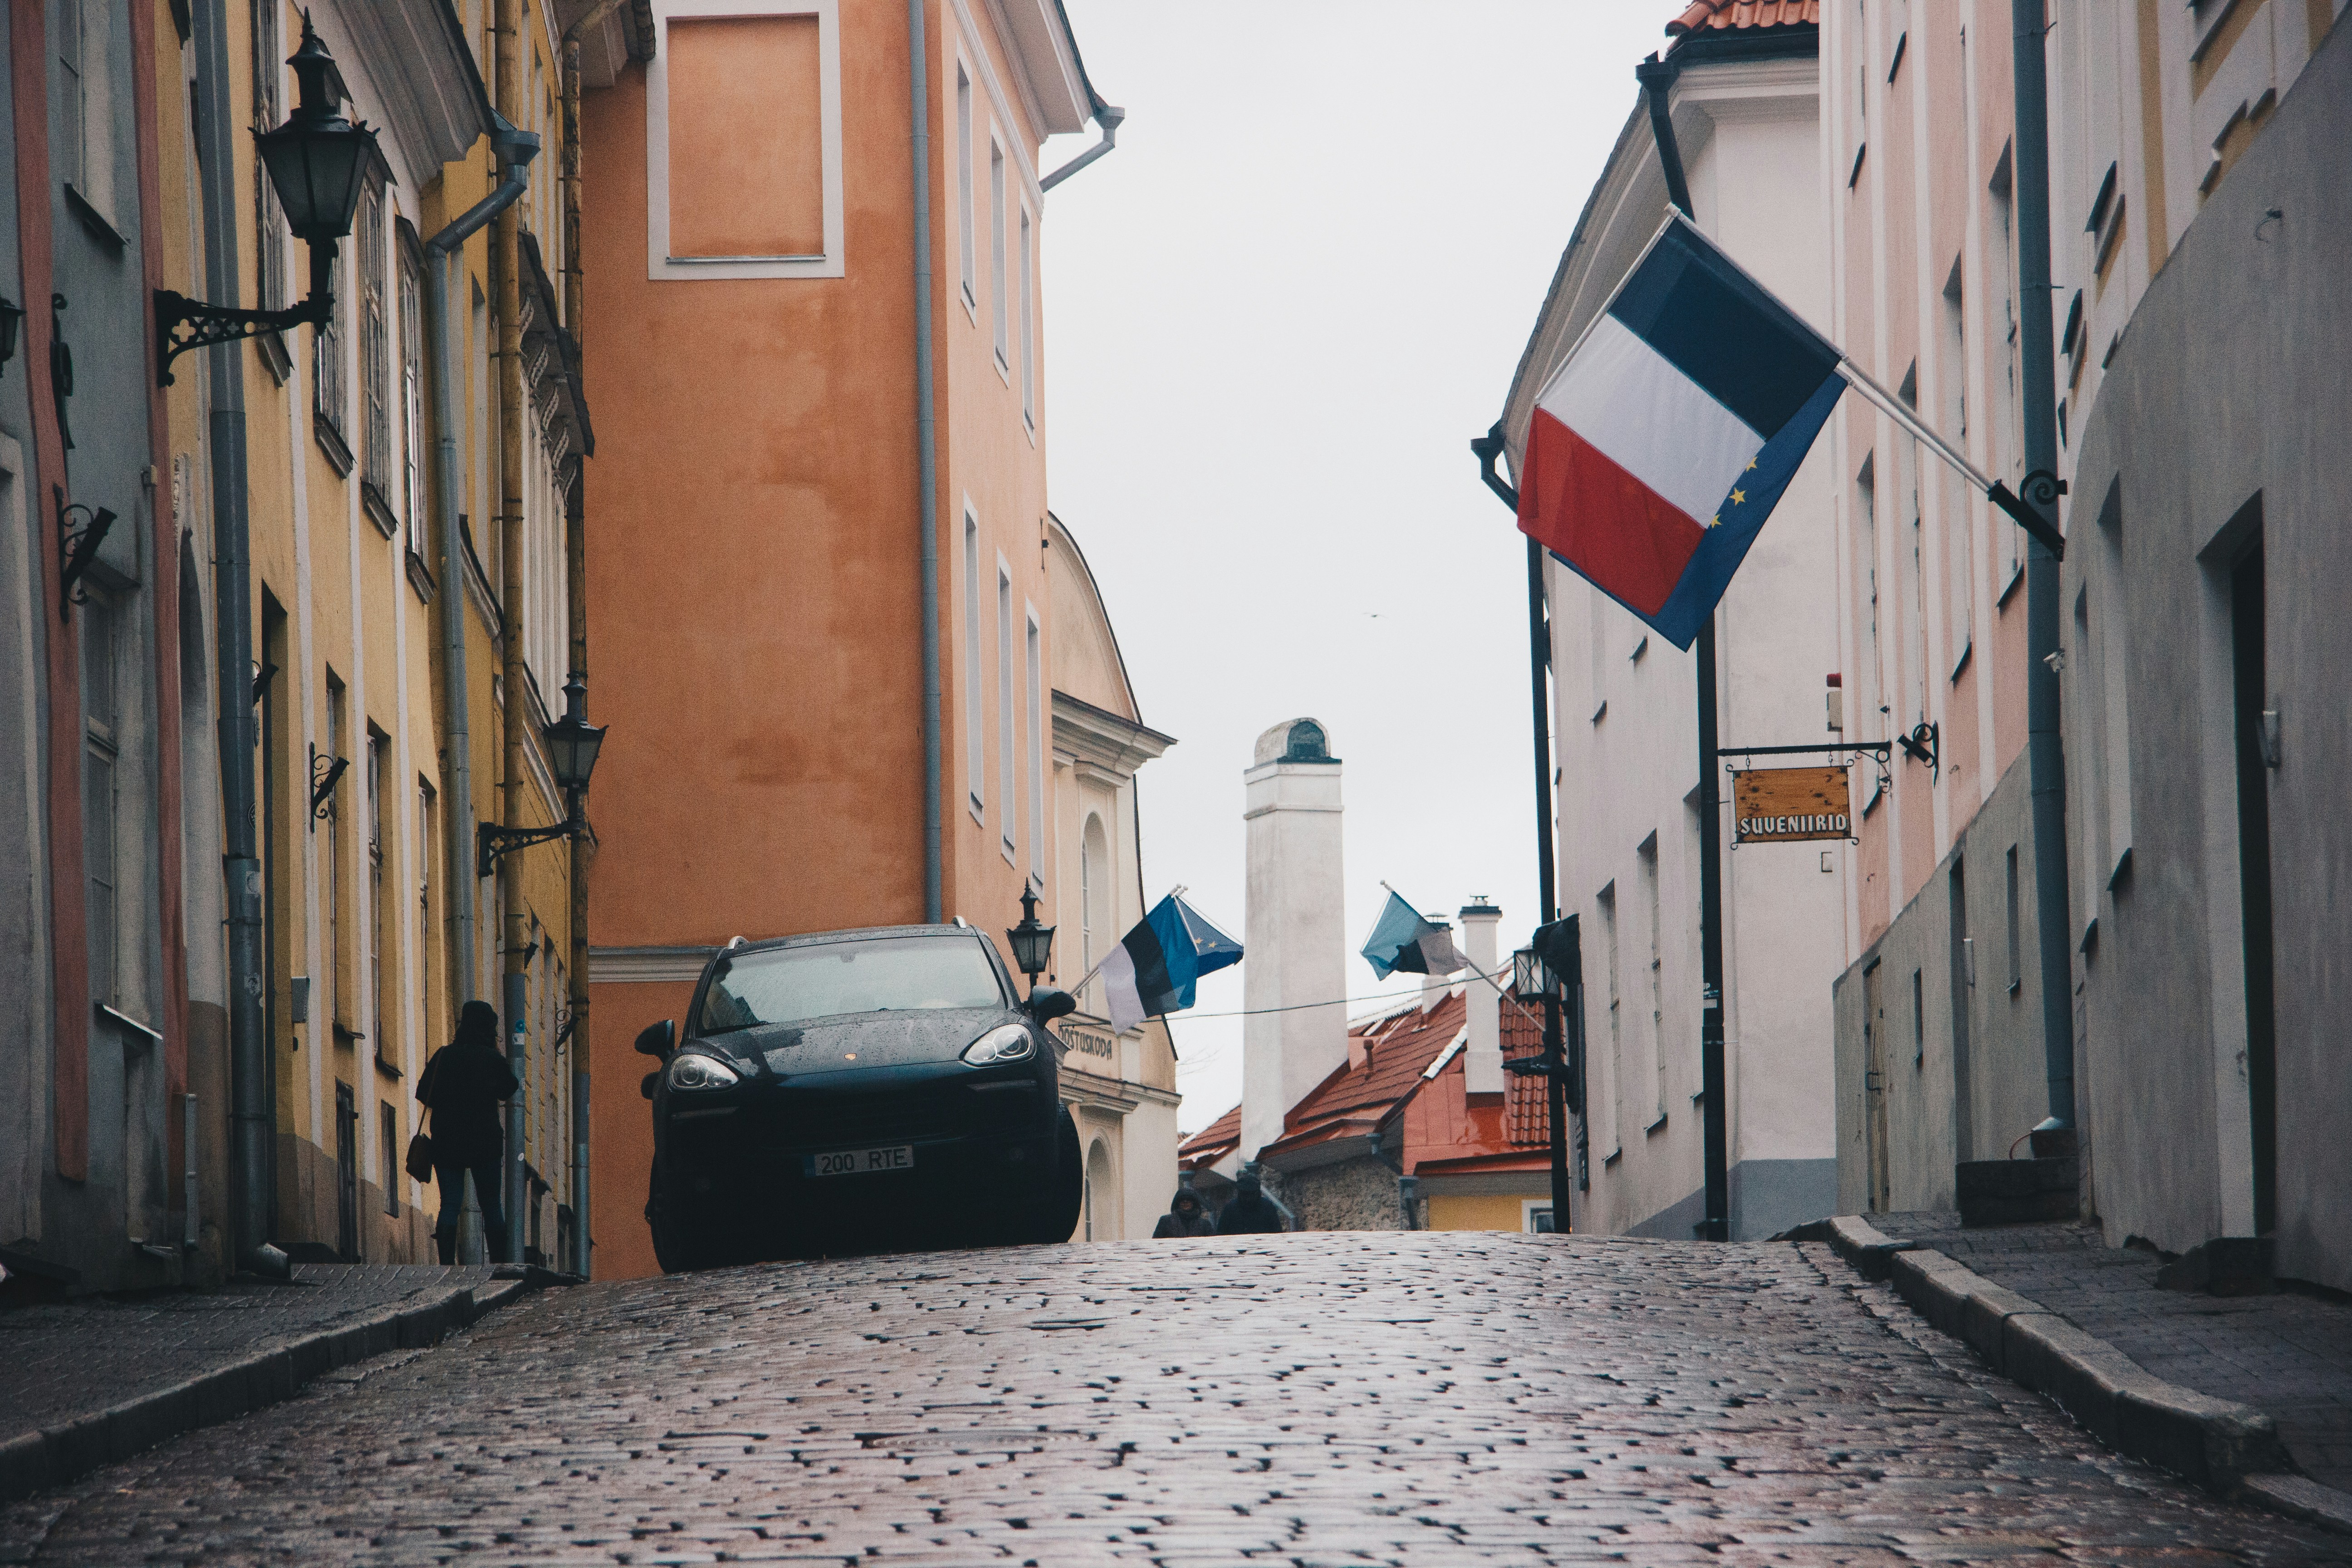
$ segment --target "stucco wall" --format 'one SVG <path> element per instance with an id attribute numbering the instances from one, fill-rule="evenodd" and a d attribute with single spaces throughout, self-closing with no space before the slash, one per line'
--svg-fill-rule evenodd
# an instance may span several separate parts
<path id="1" fill-rule="evenodd" d="M 2148 286 L 2084 426 L 2074 484 L 2081 521 L 2114 491 L 2112 583 L 2118 586 L 2131 681 L 2126 744 L 2111 729 L 2105 765 L 2126 780 L 2130 870 L 2116 889 L 2074 888 L 2076 928 L 2099 921 L 2083 976 L 2089 1034 L 2084 1098 L 2099 1157 L 2095 1191 L 2110 1240 L 2142 1234 L 2169 1250 L 2252 1228 L 2249 1146 L 2228 573 L 2258 528 L 2265 556 L 2266 704 L 2282 715 L 2279 763 L 2266 773 L 2276 950 L 2277 1268 L 2282 1275 L 2352 1288 L 2352 1092 L 2340 1027 L 2352 991 L 2346 941 L 2352 830 L 2344 785 L 2352 760 L 2341 677 L 2352 652 L 2341 608 L 2352 594 L 2341 479 L 2342 413 L 2352 405 L 2352 306 L 2347 306 L 2340 243 L 2352 220 L 2352 37 L 2339 22 Z M 2071 775 L 2077 774 L 2075 718 L 2098 700 L 2072 658 L 2066 672 Z M 2102 570 L 2097 552 L 2079 547 L 2067 557 L 2065 605 Z M 2116 834 L 2086 824 L 2081 791 L 2070 789 L 2070 830 Z"/>
<path id="2" fill-rule="evenodd" d="M 1832 986 L 1836 1032 L 1837 1207 L 1843 1213 L 1951 1207 L 1956 1194 L 1954 1165 L 1960 1160 L 1998 1158 L 2048 1111 L 2046 1063 L 2041 1036 L 2029 771 L 2021 756 L 1905 910 Z M 1866 973 L 1874 964 L 1880 971 L 1890 1195 L 1882 1206 L 1869 1192 L 1868 1096 L 1864 1082 L 1864 1014 Z M 1976 985 L 1966 984 L 1967 952 L 1955 952 L 1951 889 L 1954 866 L 1961 865 L 1968 933 L 1974 941 Z M 2017 852 L 2017 985 L 2009 985 L 2008 854 Z M 1913 973 L 1918 974 L 1924 1028 L 1913 1016 Z"/>
<path id="3" fill-rule="evenodd" d="M 1400 1229 L 1395 1173 L 1379 1160 L 1365 1157 L 1280 1174 L 1277 1181 L 1268 1173 L 1270 1184 L 1296 1217 L 1297 1229 L 1326 1231 Z"/>

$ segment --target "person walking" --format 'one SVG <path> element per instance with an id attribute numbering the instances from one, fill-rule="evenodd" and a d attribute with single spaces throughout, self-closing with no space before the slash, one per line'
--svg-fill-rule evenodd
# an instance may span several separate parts
<path id="1" fill-rule="evenodd" d="M 1153 1234 L 1155 1239 L 1217 1235 L 1217 1220 L 1205 1210 L 1197 1194 L 1188 1187 L 1181 1187 L 1173 1196 L 1169 1213 L 1160 1217 Z"/>
<path id="2" fill-rule="evenodd" d="M 1255 1172 L 1244 1172 L 1236 1183 L 1235 1195 L 1226 1205 L 1217 1224 L 1217 1232 L 1222 1235 L 1281 1233 L 1285 1228 L 1281 1211 L 1263 1194 L 1260 1179 Z"/>
<path id="3" fill-rule="evenodd" d="M 455 1264 L 465 1176 L 472 1174 L 490 1258 L 499 1264 L 511 1261 L 507 1221 L 502 1205 L 503 1133 L 499 1106 L 517 1094 L 520 1086 L 506 1056 L 498 1047 L 498 1015 L 488 1004 L 477 1000 L 464 1004 L 453 1041 L 435 1053 L 418 1079 L 417 1100 L 431 1114 L 434 1180 L 441 1194 L 434 1237 L 443 1265 Z"/>

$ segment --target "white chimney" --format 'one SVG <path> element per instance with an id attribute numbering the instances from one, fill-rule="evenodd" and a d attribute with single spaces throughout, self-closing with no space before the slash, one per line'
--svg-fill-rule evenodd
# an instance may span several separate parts
<path id="1" fill-rule="evenodd" d="M 1246 1160 L 1282 1135 L 1284 1115 L 1348 1060 L 1340 773 L 1319 722 L 1303 718 L 1275 725 L 1257 738 L 1253 764 L 1244 773 L 1247 871 L 1245 924 L 1244 1074 L 1240 1152 Z"/>
<path id="2" fill-rule="evenodd" d="M 1500 1043 L 1499 1001 L 1494 985 L 1472 976 L 1465 983 L 1468 1037 L 1465 1053 L 1465 1091 L 1470 1094 L 1502 1094 L 1506 1086 Z M 1501 910 L 1481 899 L 1459 910 L 1463 952 L 1475 969 L 1486 975 L 1496 974 Z M 1507 977 L 1497 977 L 1496 984 L 1507 987 Z"/>

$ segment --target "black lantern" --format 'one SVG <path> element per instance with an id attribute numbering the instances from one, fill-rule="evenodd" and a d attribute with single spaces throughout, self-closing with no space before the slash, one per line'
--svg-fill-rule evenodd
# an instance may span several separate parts
<path id="1" fill-rule="evenodd" d="M 1034 919 L 1037 899 L 1034 888 L 1025 885 L 1021 898 L 1024 913 L 1020 923 L 1007 931 L 1016 965 L 1029 979 L 1034 992 L 1037 977 L 1047 968 L 1055 927 L 1039 924 Z"/>
<path id="2" fill-rule="evenodd" d="M 312 27 L 306 11 L 301 44 L 289 62 L 300 82 L 299 102 L 284 124 L 255 136 L 262 160 L 293 235 L 310 246 L 310 297 L 281 310 L 250 310 L 197 300 L 166 289 L 155 291 L 159 385 L 173 384 L 170 364 L 186 351 L 331 320 L 332 265 L 341 240 L 350 233 L 371 163 L 379 158 L 374 130 L 348 121 L 339 111 L 339 81 L 331 58 Z M 185 336 L 174 335 L 182 325 L 189 329 Z"/>
<path id="3" fill-rule="evenodd" d="M 339 111 L 333 61 L 313 29 L 306 11 L 300 47 L 288 62 L 299 82 L 299 100 L 285 124 L 256 135 L 257 144 L 293 236 L 310 244 L 331 246 L 351 232 L 369 163 L 375 153 L 375 132 L 349 122 Z"/>
<path id="4" fill-rule="evenodd" d="M 21 307 L 4 298 L 0 298 L 0 367 L 4 367 L 16 354 L 20 327 L 26 312 Z"/>
<path id="5" fill-rule="evenodd" d="M 551 771 L 558 786 L 568 794 L 586 791 L 606 729 L 586 723 L 582 710 L 585 684 L 576 671 L 566 682 L 567 710 L 563 717 L 549 725 L 543 732 Z"/>
<path id="6" fill-rule="evenodd" d="M 1538 1001 L 1551 994 L 1555 982 L 1543 962 L 1530 946 L 1517 950 L 1512 955 L 1513 995 L 1522 1002 Z"/>

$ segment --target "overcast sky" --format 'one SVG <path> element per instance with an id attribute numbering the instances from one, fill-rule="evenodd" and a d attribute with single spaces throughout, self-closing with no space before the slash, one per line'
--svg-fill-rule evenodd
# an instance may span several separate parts
<path id="1" fill-rule="evenodd" d="M 1114 153 L 1051 193 L 1042 242 L 1051 500 L 1099 578 L 1146 722 L 1180 742 L 1139 774 L 1146 898 L 1184 883 L 1196 908 L 1244 935 L 1243 774 L 1258 732 L 1287 717 L 1320 719 L 1343 765 L 1349 994 L 1364 1000 L 1392 994 L 1354 953 L 1380 912 L 1384 878 L 1425 912 L 1447 917 L 1475 894 L 1501 904 L 1506 952 L 1534 923 L 1537 887 L 1523 536 L 1482 485 L 1465 443 L 1496 420 L 1562 247 L 1637 94 L 1632 71 L 1684 0 L 1065 0 L 1093 82 L 1129 113 Z M 1239 1100 L 1241 1020 L 1241 968 L 1203 981 L 1196 1010 L 1175 1018 L 1183 1130 L 1194 1131 Z M 1049 168 L 1087 144 L 1063 136 L 1046 149 Z"/>

